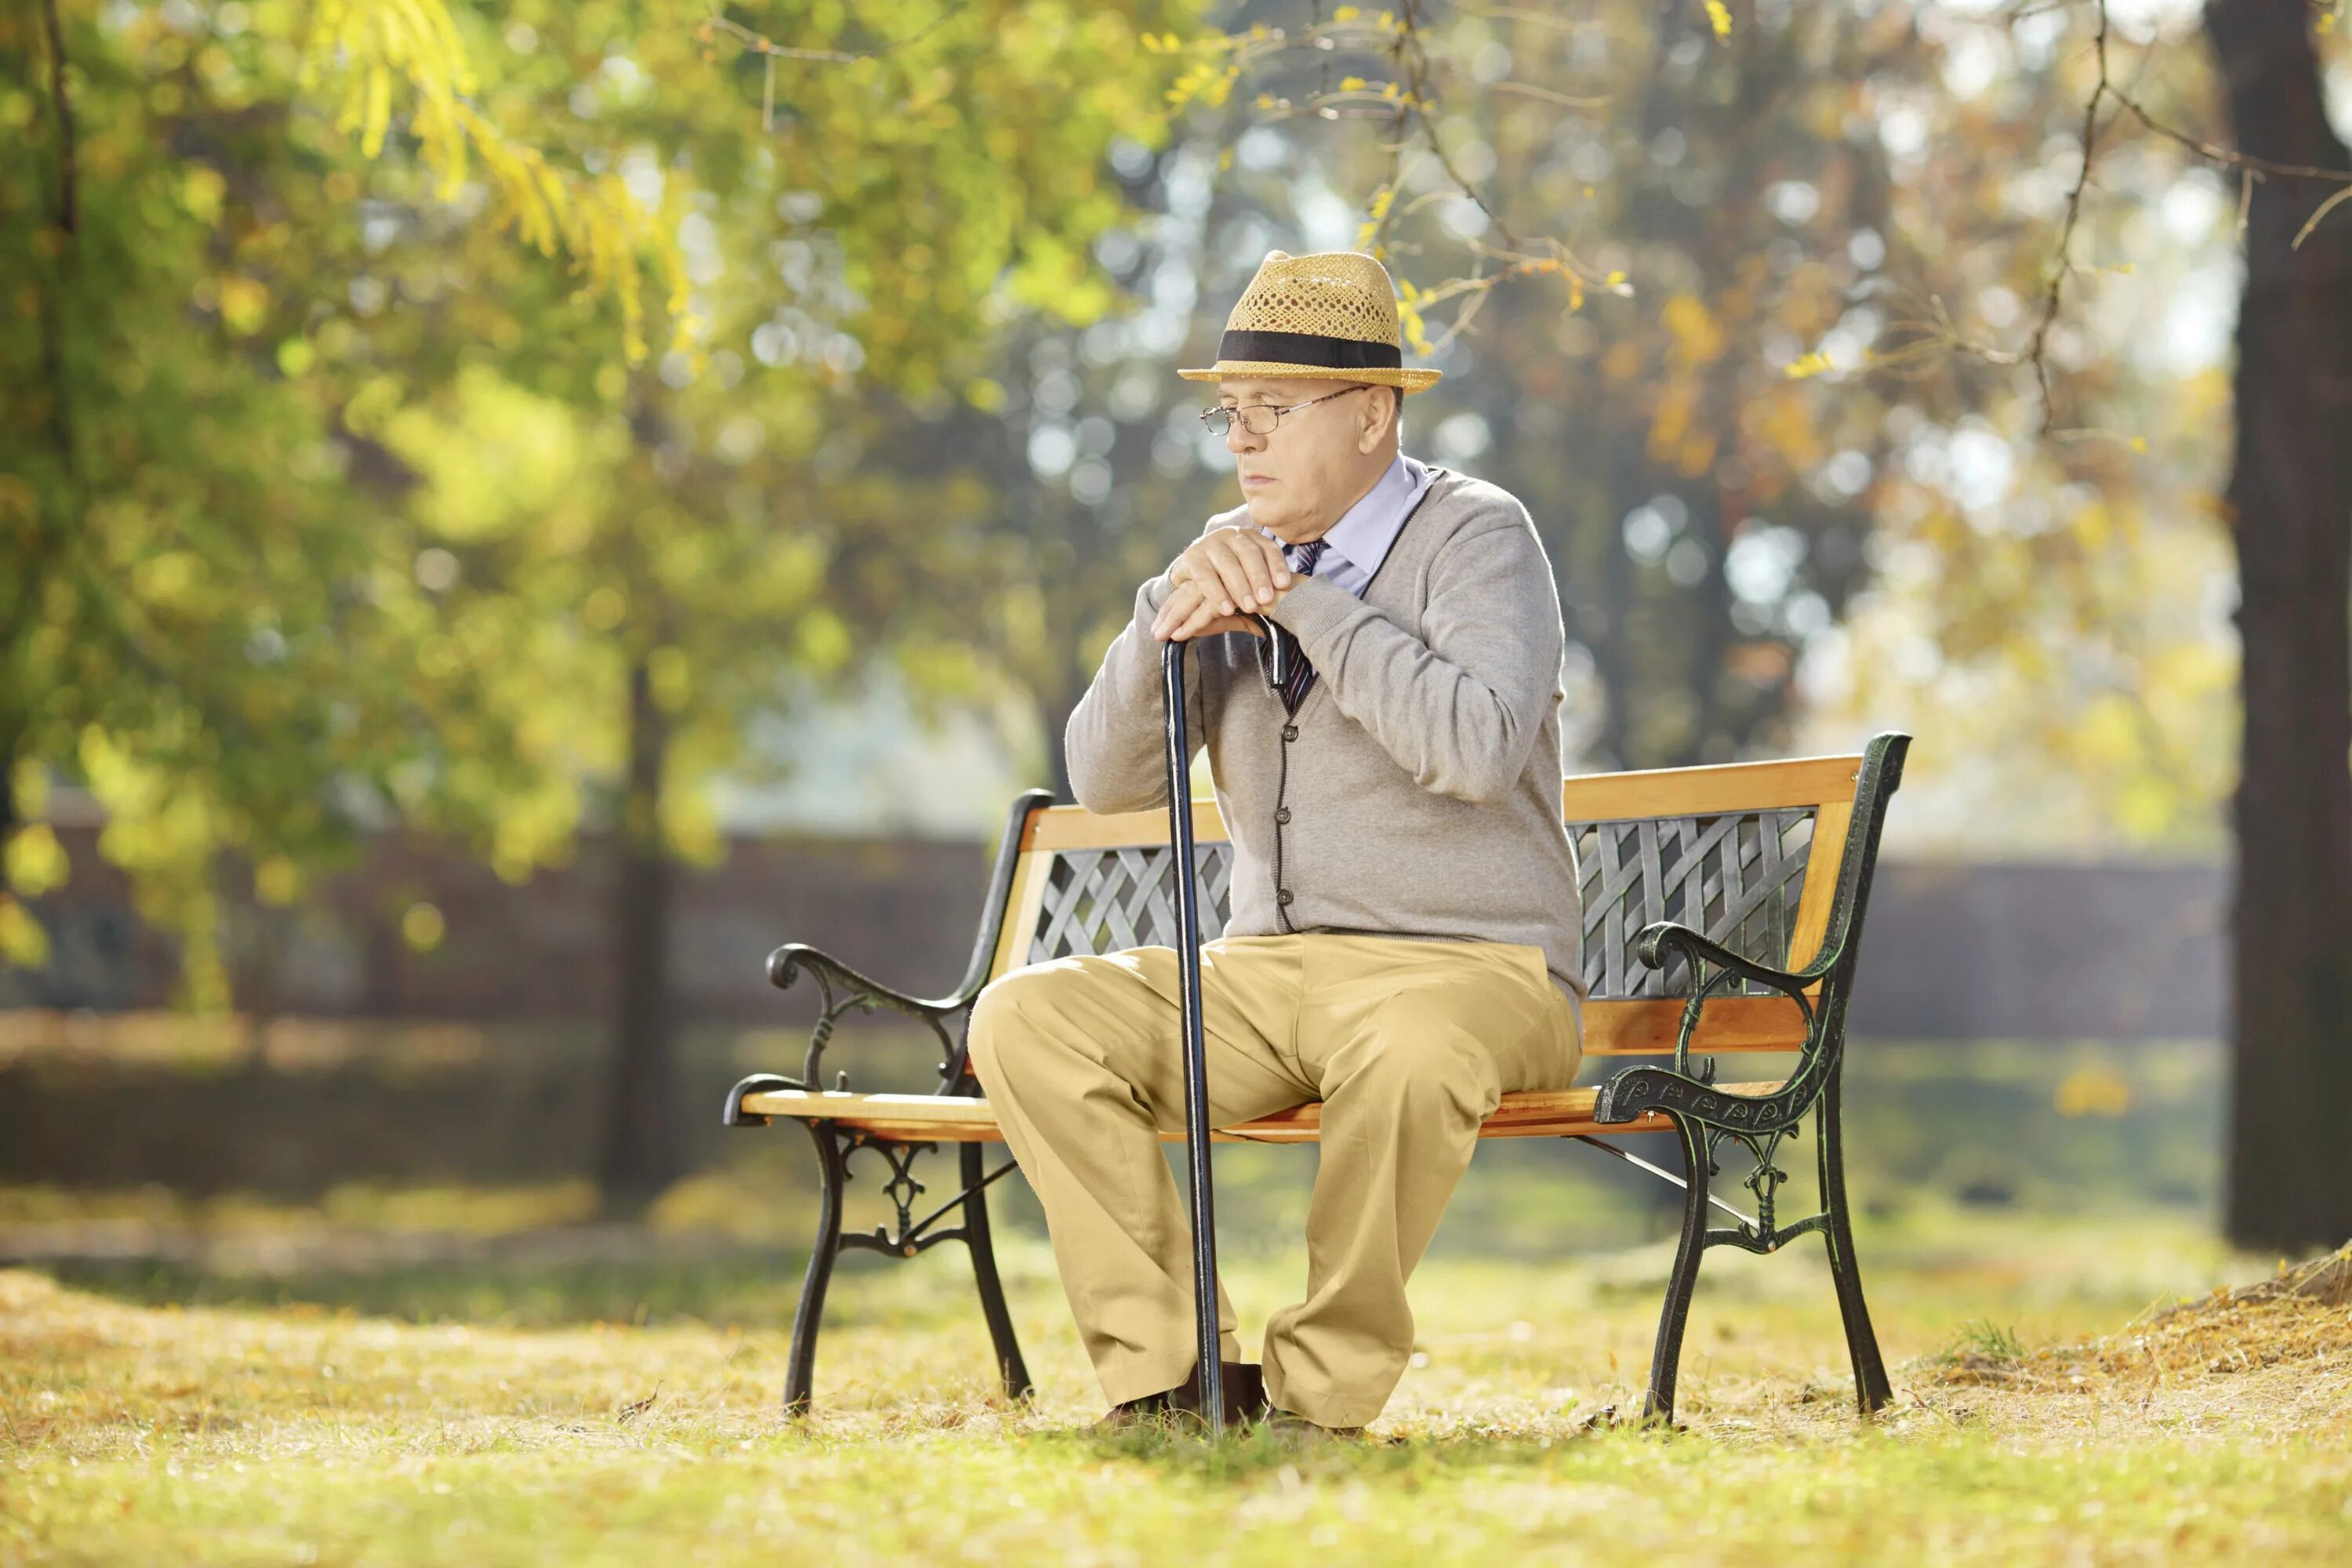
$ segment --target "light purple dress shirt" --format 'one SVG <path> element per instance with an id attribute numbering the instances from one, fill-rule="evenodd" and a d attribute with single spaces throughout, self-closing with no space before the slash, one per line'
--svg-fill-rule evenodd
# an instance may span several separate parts
<path id="1" fill-rule="evenodd" d="M 1413 508 L 1432 482 L 1429 468 L 1401 452 L 1370 489 L 1323 537 L 1326 546 L 1315 566 L 1313 576 L 1342 588 L 1360 599 Z M 1286 558 L 1295 568 L 1300 546 L 1284 545 Z M 1274 539 L 1271 531 L 1260 530 Z"/>

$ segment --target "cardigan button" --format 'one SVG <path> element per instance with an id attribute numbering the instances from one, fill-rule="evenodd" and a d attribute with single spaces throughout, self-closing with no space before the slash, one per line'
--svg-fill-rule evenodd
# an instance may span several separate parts
<path id="1" fill-rule="evenodd" d="M 1286 742 L 1294 742 L 1297 739 L 1298 731 L 1297 727 L 1294 724 L 1286 724 L 1281 731 L 1281 739 Z"/>
<path id="2" fill-rule="evenodd" d="M 1278 808 L 1275 815 L 1275 819 L 1277 825 L 1287 825 L 1291 819 L 1291 810 L 1286 806 Z"/>
<path id="3" fill-rule="evenodd" d="M 1277 897 L 1279 904 L 1286 906 L 1292 903 L 1294 896 L 1292 890 L 1286 888 L 1278 889 Z"/>

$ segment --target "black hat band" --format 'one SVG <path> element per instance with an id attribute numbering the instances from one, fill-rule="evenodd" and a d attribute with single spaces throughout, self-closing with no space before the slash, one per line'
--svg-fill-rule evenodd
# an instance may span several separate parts
<path id="1" fill-rule="evenodd" d="M 1226 330 L 1222 336 L 1218 357 L 1225 362 L 1298 364 L 1339 370 L 1401 369 L 1402 354 L 1398 345 L 1307 333 L 1258 330 Z"/>

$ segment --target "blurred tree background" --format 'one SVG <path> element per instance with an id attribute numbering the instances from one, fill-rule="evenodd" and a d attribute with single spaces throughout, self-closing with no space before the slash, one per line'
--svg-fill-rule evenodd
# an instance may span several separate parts
<path id="1" fill-rule="evenodd" d="M 1448 374 L 1404 409 L 1407 450 L 1491 478 L 1528 501 L 1555 561 L 1570 626 L 1570 744 L 1582 768 L 1656 766 L 1827 749 L 1884 724 L 1921 736 L 1897 826 L 1917 854 L 2226 853 L 2237 777 L 2351 779 L 2340 743 L 2245 753 L 2227 490 L 2233 445 L 2229 322 L 2258 242 L 2343 296 L 2342 213 L 2292 247 L 2326 184 L 2247 179 L 2222 152 L 2342 167 L 2323 120 L 2293 146 L 2236 123 L 2257 58 L 2346 102 L 2352 64 L 2327 12 L 2291 0 L 2213 0 L 2268 41 L 2211 69 L 2194 8 L 1706 0 L 1677 7 L 967 3 L 751 5 L 38 0 L 0 21 L 0 949 L 18 965 L 43 961 L 33 900 L 67 874 L 42 800 L 54 782 L 89 790 L 152 917 L 186 934 L 191 1000 L 230 1005 L 218 911 L 228 879 L 285 906 L 365 834 L 401 826 L 457 840 L 512 880 L 609 841 L 620 986 L 601 1181 L 616 1207 L 640 1204 L 679 1173 L 666 960 L 672 868 L 720 854 L 726 795 L 809 770 L 761 727 L 889 686 L 924 713 L 987 710 L 1020 770 L 1060 784 L 1060 727 L 1143 578 L 1231 496 L 1230 459 L 1193 420 L 1201 392 L 1183 381 L 1266 249 L 1371 248 L 1400 280 L 1412 347 Z M 2352 834 L 2315 793 L 2265 852 L 2327 885 L 2275 892 L 2304 956 L 2253 989 L 2305 994 L 2344 948 Z M 2245 1239 L 2315 1239 L 2352 1230 L 2352 1166 L 2292 1130 L 2246 1128 L 2241 1143 L 2295 1150 L 2235 1223 Z M 2347 1069 L 2327 982 L 2309 1012 L 2239 1036 L 2306 1041 L 2256 1099 L 2322 1104 Z M 2312 502 L 2315 536 L 2347 536 L 2342 491 Z M 2345 583 L 2287 570 L 2343 622 Z M 448 939 L 427 910 L 404 934 L 420 948 Z"/>
<path id="2" fill-rule="evenodd" d="M 737 754 L 744 719 L 792 677 L 890 656 L 941 689 L 969 679 L 962 642 L 916 613 L 926 517 L 975 509 L 952 475 L 929 484 L 855 460 L 856 397 L 886 392 L 918 422 L 998 395 L 982 364 L 989 334 L 1009 310 L 1087 319 L 1109 298 L 1085 249 L 1120 208 L 1100 164 L 1114 128 L 1150 123 L 1166 72 L 1138 35 L 1192 23 L 1184 7 L 808 6 L 777 41 L 699 6 L 229 4 L 13 9 L 5 25 L 7 268 L 5 679 L 0 681 L 0 823 L 16 890 L 35 895 L 62 875 L 55 838 L 33 820 L 51 771 L 85 783 L 110 815 L 105 852 L 139 873 L 150 911 L 187 933 L 194 999 L 225 1004 L 215 889 L 231 850 L 265 900 L 285 902 L 362 827 L 392 821 L 464 837 L 510 879 L 567 854 L 583 819 L 614 829 L 627 862 L 614 918 L 625 925 L 606 1191 L 639 1202 L 677 1174 L 663 986 L 667 866 L 717 847 L 703 784 Z M 40 963 L 40 928 L 13 896 L 0 901 L 10 961 Z"/>

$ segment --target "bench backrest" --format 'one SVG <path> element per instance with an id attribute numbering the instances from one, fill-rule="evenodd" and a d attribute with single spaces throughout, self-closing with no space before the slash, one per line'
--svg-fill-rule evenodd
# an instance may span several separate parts
<path id="1" fill-rule="evenodd" d="M 1670 1049 L 1687 980 L 1679 959 L 1663 972 L 1643 965 L 1633 950 L 1638 932 L 1654 921 L 1676 921 L 1749 959 L 1780 969 L 1801 971 L 1821 949 L 1842 880 L 1865 758 L 1854 755 L 1591 775 L 1563 780 L 1562 811 L 1577 849 L 1582 898 L 1587 1052 L 1636 1055 Z M 1109 816 L 1046 804 L 1041 793 L 1018 803 L 1008 831 L 1018 835 L 995 926 L 990 978 L 1032 963 L 1175 941 L 1174 867 L 1165 809 Z M 1804 1037 L 1798 1008 L 1777 993 L 1746 997 L 1735 984 L 1730 998 L 1709 1007 L 1707 1049 L 1792 1049 Z M 1227 914 L 1232 848 L 1214 801 L 1192 801 L 1202 937 L 1219 934 Z"/>

